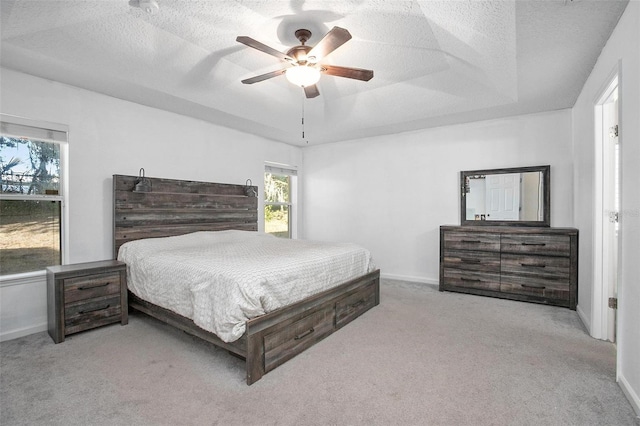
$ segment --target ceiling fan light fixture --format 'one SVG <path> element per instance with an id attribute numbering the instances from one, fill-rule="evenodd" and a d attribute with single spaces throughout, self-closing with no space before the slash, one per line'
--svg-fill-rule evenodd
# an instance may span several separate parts
<path id="1" fill-rule="evenodd" d="M 288 81 L 297 86 L 303 87 L 307 87 L 311 86 L 315 84 L 319 81 L 320 77 L 320 72 L 317 68 L 308 66 L 294 66 L 286 70 L 286 77 Z"/>

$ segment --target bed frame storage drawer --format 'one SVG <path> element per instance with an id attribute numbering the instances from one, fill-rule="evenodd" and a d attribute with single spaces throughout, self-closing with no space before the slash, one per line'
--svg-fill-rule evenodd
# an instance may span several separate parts
<path id="1" fill-rule="evenodd" d="M 571 228 L 550 228 L 482 225 L 484 226 L 441 226 L 440 231 L 440 291 L 451 291 L 562 306 L 575 310 L 577 303 L 578 245 L 578 230 Z"/>
<path id="2" fill-rule="evenodd" d="M 47 293 L 48 331 L 55 343 L 63 342 L 67 335 L 87 330 L 112 323 L 119 322 L 123 325 L 128 324 L 128 312 L 126 274 L 126 264 L 115 260 L 102 261 L 68 265 L 53 266 L 47 268 Z"/>
<path id="3" fill-rule="evenodd" d="M 366 311 L 375 306 L 376 302 L 376 293 L 374 284 L 370 284 L 364 288 L 336 302 L 335 311 L 335 323 L 337 329 L 349 323 Z"/>
<path id="4" fill-rule="evenodd" d="M 334 323 L 335 311 L 332 305 L 329 304 L 309 314 L 285 327 L 264 336 L 264 346 L 265 372 L 272 370 L 333 332 L 334 328 Z"/>

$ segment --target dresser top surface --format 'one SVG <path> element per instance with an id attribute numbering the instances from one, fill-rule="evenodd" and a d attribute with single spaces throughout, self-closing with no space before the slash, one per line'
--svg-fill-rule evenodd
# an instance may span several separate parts
<path id="1" fill-rule="evenodd" d="M 439 227 L 443 231 L 476 232 L 502 234 L 551 234 L 574 235 L 578 235 L 578 229 L 574 228 L 539 227 L 519 226 L 471 226 L 449 225 L 443 225 Z"/>

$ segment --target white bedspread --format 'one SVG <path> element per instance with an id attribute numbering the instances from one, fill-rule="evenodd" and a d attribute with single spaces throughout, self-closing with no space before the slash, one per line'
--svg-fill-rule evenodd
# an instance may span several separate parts
<path id="1" fill-rule="evenodd" d="M 145 239 L 126 243 L 119 250 L 118 259 L 128 264 L 128 288 L 138 297 L 192 319 L 199 327 L 212 332 L 226 342 L 235 341 L 243 335 L 246 321 L 363 275 L 375 269 L 369 251 L 355 244 L 283 239 L 267 234 L 248 231 L 220 231 L 216 232 L 200 232 L 174 237 Z"/>

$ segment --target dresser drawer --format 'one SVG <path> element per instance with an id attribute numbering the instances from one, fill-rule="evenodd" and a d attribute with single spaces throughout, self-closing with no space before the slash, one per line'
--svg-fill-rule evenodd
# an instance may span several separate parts
<path id="1" fill-rule="evenodd" d="M 119 294 L 121 290 L 120 273 L 116 272 L 94 275 L 89 275 L 73 278 L 64 279 L 64 296 L 65 304 L 72 303 L 77 301 L 91 299 L 102 296 L 113 294 Z"/>
<path id="2" fill-rule="evenodd" d="M 65 317 L 65 333 L 69 334 L 85 330 L 107 324 L 113 322 L 120 322 L 122 309 L 120 294 L 113 295 L 104 296 L 88 300 L 84 300 L 72 303 L 66 304 L 64 309 Z"/>
<path id="3" fill-rule="evenodd" d="M 470 271 L 474 271 L 496 273 L 500 273 L 500 254 L 496 252 L 468 251 L 462 250 L 446 250 L 444 254 L 444 268 L 453 268 Z"/>
<path id="4" fill-rule="evenodd" d="M 501 249 L 503 253 L 512 253 L 535 254 L 554 256 L 560 256 L 569 257 L 571 248 L 571 240 L 569 236 L 553 235 L 502 235 Z"/>
<path id="5" fill-rule="evenodd" d="M 571 273 L 570 260 L 568 257 L 555 257 L 535 255 L 502 254 L 501 259 L 501 267 L 502 273 L 504 273 L 526 277 L 535 277 L 548 278 L 568 281 Z"/>
<path id="6" fill-rule="evenodd" d="M 469 233 L 465 232 L 444 232 L 444 246 L 445 250 L 470 250 L 487 251 L 500 252 L 500 235 L 478 232 Z"/>
<path id="7" fill-rule="evenodd" d="M 334 326 L 335 311 L 333 303 L 311 313 L 299 320 L 279 330 L 269 334 L 264 337 L 264 352 L 265 372 L 272 370 L 294 356 L 323 338 L 332 333 Z"/>
<path id="8" fill-rule="evenodd" d="M 500 273 L 490 273 L 467 271 L 451 268 L 445 268 L 443 277 L 444 281 L 444 286 L 451 286 L 483 290 L 500 291 Z"/>
<path id="9" fill-rule="evenodd" d="M 503 274 L 500 287 L 501 292 L 520 295 L 531 296 L 558 301 L 557 304 L 568 305 L 570 300 L 570 284 L 566 281 L 561 281 L 543 278 L 526 277 Z"/>
<path id="10" fill-rule="evenodd" d="M 375 288 L 373 284 L 355 293 L 345 297 L 337 302 L 335 307 L 336 317 L 336 327 L 338 328 L 343 326 L 350 322 L 366 311 L 375 306 L 376 298 Z"/>

